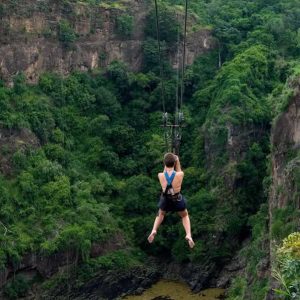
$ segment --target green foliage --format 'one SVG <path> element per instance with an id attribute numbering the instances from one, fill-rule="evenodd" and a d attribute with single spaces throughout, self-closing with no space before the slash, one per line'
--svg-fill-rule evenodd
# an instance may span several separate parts
<path id="1" fill-rule="evenodd" d="M 185 73 L 185 88 L 186 100 L 192 103 L 192 109 L 199 110 L 203 110 L 203 107 L 195 107 L 195 105 L 198 101 L 192 98 L 192 93 L 197 90 L 194 97 L 198 94 L 203 93 L 209 81 L 213 79 L 217 72 L 218 68 L 219 59 L 217 51 L 212 51 L 208 53 L 203 55 L 202 55 L 196 59 L 194 63 L 190 66 L 189 66 Z M 204 111 L 205 116 L 208 111 Z"/>
<path id="2" fill-rule="evenodd" d="M 114 61 L 108 66 L 107 71 L 108 75 L 115 83 L 118 87 L 118 89 L 122 92 L 127 91 L 129 83 L 129 78 L 126 65 L 123 63 L 118 61 Z"/>
<path id="3" fill-rule="evenodd" d="M 170 65 L 168 53 L 174 51 L 174 47 L 179 47 L 179 45 L 174 46 L 177 41 L 180 34 L 179 24 L 176 18 L 176 14 L 174 9 L 170 6 L 166 5 L 166 3 L 160 2 L 158 4 L 159 16 L 158 14 L 159 24 L 160 45 L 161 51 L 161 63 L 163 71 L 163 76 L 172 76 L 173 71 Z M 150 71 L 160 75 L 157 35 L 157 30 L 155 9 L 152 8 L 147 17 L 146 21 L 145 30 L 144 30 L 146 38 L 143 42 L 143 62 L 144 72 L 149 72 Z"/>
<path id="4" fill-rule="evenodd" d="M 251 241 L 241 250 L 239 255 L 246 261 L 246 267 L 244 273 L 234 279 L 229 288 L 229 299 L 245 299 L 249 297 L 252 299 L 263 299 L 269 289 L 269 279 L 260 275 L 261 263 L 267 257 L 269 249 L 268 240 L 268 208 L 267 204 L 262 204 L 258 212 L 250 217 L 247 224 L 251 227 Z"/>
<path id="5" fill-rule="evenodd" d="M 241 54 L 236 56 L 231 62 L 224 66 L 217 76 L 211 88 L 213 97 L 216 99 L 208 113 L 208 117 L 215 116 L 217 112 L 222 114 L 222 109 L 229 105 L 232 110 L 225 114 L 220 121 L 224 124 L 227 120 L 233 123 L 243 123 L 264 121 L 269 118 L 266 104 L 263 101 L 262 96 L 269 92 L 268 88 L 265 84 L 265 80 L 268 79 L 268 59 L 272 59 L 268 56 L 266 47 L 257 46 L 253 46 Z M 239 105 L 243 110 L 238 110 Z"/>
<path id="6" fill-rule="evenodd" d="M 155 208 L 154 201 L 148 200 L 155 198 L 157 194 L 156 182 L 152 179 L 148 177 L 141 175 L 137 175 L 139 176 L 134 176 L 130 177 L 126 184 L 126 189 L 121 195 L 124 207 L 124 212 L 128 215 L 140 215 L 150 213 L 152 213 Z"/>
<path id="7" fill-rule="evenodd" d="M 295 232 L 291 234 L 286 238 L 284 239 L 282 245 L 277 251 L 278 255 L 281 256 L 289 256 L 293 258 L 300 259 L 300 232 Z"/>
<path id="8" fill-rule="evenodd" d="M 144 216 L 156 210 L 156 201 L 150 201 L 148 197 L 157 198 L 157 183 L 148 176 L 154 166 L 161 161 L 162 151 L 160 138 L 151 127 L 158 123 L 147 123 L 147 116 L 144 111 L 148 104 L 142 97 L 148 97 L 151 90 L 150 85 L 155 85 L 157 80 L 149 75 L 129 73 L 123 64 L 115 62 L 111 64 L 105 75 L 100 74 L 96 75 L 75 73 L 66 78 L 62 78 L 54 74 L 44 74 L 40 79 L 37 87 L 28 87 L 22 78 L 18 81 L 13 90 L 0 87 L 1 121 L 8 126 L 22 127 L 24 123 L 36 134 L 40 142 L 40 147 L 35 150 L 20 150 L 13 155 L 14 166 L 18 171 L 15 180 L 4 179 L 1 183 L 1 220 L 8 230 L 5 239 L 1 239 L 1 265 L 5 265 L 7 258 L 16 265 L 20 262 L 23 255 L 29 251 L 35 251 L 48 255 L 61 251 L 75 251 L 81 260 L 88 261 L 92 243 L 103 243 L 118 230 L 118 220 L 114 214 L 121 211 L 136 219 L 138 210 Z M 144 232 L 137 234 L 136 239 L 140 239 L 152 222 L 152 216 L 143 228 Z M 129 237 L 132 232 L 130 222 L 125 223 L 123 218 L 124 227 Z M 141 134 L 135 131 L 143 123 L 146 131 Z M 133 110 L 126 111 L 124 103 L 128 104 Z M 147 196 L 141 197 L 140 190 L 145 190 Z M 144 171 L 144 175 L 134 176 L 140 171 Z M 148 154 L 145 150 L 145 145 L 151 149 Z M 128 180 L 122 181 L 124 176 L 129 176 Z"/>
<path id="9" fill-rule="evenodd" d="M 65 176 L 58 176 L 54 178 L 54 181 L 51 181 L 45 184 L 42 189 L 42 195 L 47 198 L 47 199 L 53 203 L 59 203 L 67 205 L 70 203 L 70 185 L 69 178 Z"/>
<path id="10" fill-rule="evenodd" d="M 117 250 L 119 251 L 114 251 L 108 254 L 89 261 L 88 265 L 96 270 L 98 269 L 96 268 L 102 268 L 106 270 L 110 270 L 117 269 L 122 270 L 132 268 L 132 267 L 140 265 L 141 263 L 138 258 L 138 257 L 137 255 L 136 257 L 134 252 L 131 253 L 123 250 Z"/>
<path id="11" fill-rule="evenodd" d="M 20 95 L 27 91 L 26 81 L 26 78 L 24 74 L 22 72 L 14 77 L 14 92 L 18 95 Z"/>
<path id="12" fill-rule="evenodd" d="M 267 278 L 263 278 L 258 280 L 250 287 L 252 288 L 251 293 L 251 299 L 264 299 L 266 295 L 270 289 L 269 284 L 269 279 Z"/>
<path id="13" fill-rule="evenodd" d="M 143 43 L 143 55 L 144 53 L 143 59 L 144 67 L 145 71 L 150 70 L 157 69 L 159 66 L 159 54 L 158 50 L 157 41 L 152 38 L 147 38 Z M 161 43 L 161 56 L 164 57 L 166 56 L 166 47 L 165 43 Z"/>
<path id="14" fill-rule="evenodd" d="M 29 288 L 29 284 L 27 280 L 24 277 L 20 276 L 16 276 L 16 277 L 12 279 L 12 281 L 5 286 L 3 291 L 5 296 L 9 298 L 7 299 L 18 299 L 21 297 L 25 297 Z"/>
<path id="15" fill-rule="evenodd" d="M 256 1 L 252 2 L 235 0 L 230 2 L 218 0 L 208 2 L 207 4 L 201 1 L 194 1 L 190 4 L 201 17 L 203 22 L 213 27 L 214 31 L 214 35 L 218 38 L 221 55 L 222 60 L 232 58 L 236 53 L 244 50 L 248 47 L 254 44 L 262 44 L 274 49 L 284 56 L 291 55 L 298 55 L 297 42 L 297 31 L 298 25 L 297 16 L 299 15 L 297 1 L 267 1 L 269 2 Z"/>
<path id="16" fill-rule="evenodd" d="M 247 283 L 245 279 L 240 277 L 236 277 L 231 284 L 230 288 L 228 292 L 228 299 L 231 300 L 237 300 L 244 299 L 244 295 L 247 288 Z"/>
<path id="17" fill-rule="evenodd" d="M 101 268 L 106 270 L 128 268 L 140 263 L 143 255 L 119 251 L 94 259 L 88 258 L 93 243 L 105 243 L 115 232 L 123 232 L 129 243 L 148 255 L 169 257 L 179 262 L 212 263 L 221 265 L 229 260 L 245 238 L 251 234 L 252 240 L 243 253 L 247 258 L 246 272 L 234 281 L 229 291 L 229 299 L 241 299 L 250 288 L 252 299 L 263 299 L 269 281 L 258 277 L 260 261 L 267 256 L 267 236 L 268 210 L 263 185 L 268 182 L 267 157 L 269 150 L 269 125 L 273 117 L 285 110 L 293 94 L 292 87 L 299 74 L 299 9 L 297 1 L 252 1 L 240 0 L 226 1 L 218 0 L 206 1 L 190 0 L 189 14 L 192 25 L 188 24 L 188 42 L 192 42 L 194 32 L 203 26 L 211 28 L 216 41 L 216 50 L 200 57 L 185 71 L 184 111 L 187 125 L 183 130 L 181 157 L 185 168 L 184 193 L 187 197 L 193 232 L 197 245 L 193 252 L 189 252 L 180 220 L 176 215 L 168 215 L 154 243 L 150 248 L 146 239 L 157 210 L 157 200 L 160 189 L 156 174 L 162 170 L 161 158 L 165 147 L 161 127 L 161 89 L 159 73 L 155 12 L 152 6 L 147 17 L 143 45 L 143 73 L 131 73 L 123 62 L 113 61 L 104 72 L 84 73 L 76 72 L 64 78 L 56 74 L 42 74 L 36 87 L 26 85 L 23 74 L 16 75 L 12 89 L 0 85 L 0 126 L 14 130 L 28 127 L 37 137 L 41 146 L 36 150 L 20 148 L 13 156 L 12 161 L 16 172 L 14 179 L 0 177 L 0 219 L 8 230 L 5 236 L 1 235 L 0 265 L 4 266 L 8 259 L 16 266 L 27 251 L 35 251 L 47 255 L 62 251 L 73 250 L 84 261 L 79 280 L 87 280 Z M 182 19 L 182 2 L 170 0 L 159 3 L 159 18 L 166 107 L 170 115 L 173 111 L 176 86 L 176 73 L 170 66 L 169 58 L 176 53 L 178 35 L 183 38 L 175 13 Z M 271 238 L 279 240 L 296 230 L 299 215 L 293 205 L 273 211 Z M 280 276 L 291 290 L 282 290 L 290 296 L 299 288 L 292 279 L 299 270 L 295 258 L 283 253 L 289 257 L 279 264 Z M 57 28 L 59 42 L 70 49 L 78 37 L 69 21 L 62 19 Z M 122 38 L 130 38 L 133 31 L 133 17 L 123 12 L 116 19 L 116 33 Z M 25 290 L 21 279 L 15 286 L 7 285 L 7 296 L 20 297 Z M 97 0 L 88 0 L 86 4 L 112 8 L 124 8 L 123 3 L 101 3 Z M 74 2 L 63 1 L 62 12 L 74 15 Z M 299 172 L 293 169 L 292 176 L 298 189 Z M 9 149 L 1 146 L 1 155 L 8 156 Z M 9 7 L 16 8 L 15 0 Z M 69 279 L 68 275 L 61 275 L 63 279 Z M 1 4 L 2 14 L 6 11 Z M 290 151 L 294 158 L 296 151 Z"/>
<path id="18" fill-rule="evenodd" d="M 277 251 L 277 266 L 273 271 L 273 275 L 275 279 L 279 282 L 281 289 L 276 289 L 275 291 L 279 298 L 287 300 L 290 299 L 298 299 L 300 296 L 300 284 L 299 280 L 300 268 L 300 232 L 294 232 L 284 239 L 281 247 Z"/>
<path id="19" fill-rule="evenodd" d="M 273 90 L 271 95 L 269 95 L 268 100 L 272 109 L 272 114 L 274 118 L 273 122 L 275 122 L 276 118 L 277 117 L 288 108 L 289 104 L 295 93 L 294 88 L 294 87 L 297 83 L 298 78 L 299 74 L 299 70 L 300 64 L 296 61 L 292 60 L 284 67 L 289 71 L 285 71 L 287 72 L 289 76 L 284 84 L 278 84 L 274 90 Z"/>
<path id="20" fill-rule="evenodd" d="M 265 200 L 263 187 L 261 183 L 263 179 L 266 174 L 266 168 L 265 159 L 268 149 L 262 149 L 261 144 L 253 143 L 249 149 L 244 160 L 239 163 L 236 167 L 238 173 L 236 182 L 238 186 L 237 191 L 238 196 L 239 200 L 239 208 L 243 208 L 246 212 L 256 212 L 261 203 L 260 201 L 264 201 Z M 251 197 L 254 193 L 257 197 Z"/>
<path id="21" fill-rule="evenodd" d="M 159 17 L 158 15 L 159 20 L 160 40 L 166 42 L 170 46 L 177 41 L 179 27 L 178 21 L 176 20 L 174 11 L 168 6 L 161 2 L 158 9 L 159 11 Z M 145 29 L 145 33 L 147 37 L 150 37 L 156 40 L 157 36 L 156 20 L 155 9 L 153 8 L 147 17 Z M 169 25 L 172 24 L 172 26 Z"/>
<path id="22" fill-rule="evenodd" d="M 67 48 L 69 48 L 72 44 L 72 43 L 76 41 L 77 37 L 75 32 L 68 21 L 66 20 L 61 20 L 58 25 L 58 38 L 61 43 Z"/>
<path id="23" fill-rule="evenodd" d="M 278 208 L 273 211 L 273 218 L 272 222 L 271 231 L 272 238 L 277 240 L 277 241 L 281 240 L 288 235 L 293 232 L 297 230 L 298 223 L 299 213 L 294 207 L 293 205 L 289 205 L 285 208 Z"/>
<path id="24" fill-rule="evenodd" d="M 116 21 L 116 30 L 119 35 L 123 37 L 130 37 L 133 31 L 133 20 L 134 22 L 133 16 L 125 14 L 121 14 L 123 15 L 117 16 Z"/>
<path id="25" fill-rule="evenodd" d="M 146 258 L 144 254 L 139 249 L 130 249 L 126 250 L 116 250 L 98 257 L 89 259 L 89 260 L 75 266 L 69 268 L 68 272 L 56 274 L 42 284 L 43 294 L 50 295 L 63 286 L 68 285 L 72 289 L 76 289 L 81 287 L 88 281 L 98 276 L 105 276 L 109 271 L 110 275 L 110 278 L 117 278 L 121 272 L 130 271 L 134 272 L 136 268 L 142 268 Z"/>

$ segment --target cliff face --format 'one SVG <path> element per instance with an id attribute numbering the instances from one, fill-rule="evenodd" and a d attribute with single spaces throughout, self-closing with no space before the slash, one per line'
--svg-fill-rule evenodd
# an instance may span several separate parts
<path id="1" fill-rule="evenodd" d="M 24 278 L 31 279 L 38 275 L 44 279 L 49 278 L 64 268 L 69 267 L 81 261 L 78 251 L 71 249 L 47 255 L 39 253 L 29 253 L 23 256 L 21 260 L 18 264 L 11 262 L 7 264 L 6 268 L 0 270 L 0 299 L 4 298 L 2 287 L 16 275 L 22 275 Z M 126 243 L 123 237 L 120 233 L 115 233 L 111 238 L 100 244 L 93 243 L 90 252 L 90 257 L 93 258 L 101 256 L 116 250 L 122 249 L 126 248 Z M 33 298 L 29 297 L 29 299 L 36 299 L 36 294 Z"/>
<path id="2" fill-rule="evenodd" d="M 273 149 L 271 158 L 272 162 L 272 175 L 273 183 L 270 196 L 270 209 L 286 207 L 291 200 L 295 203 L 296 207 L 300 208 L 299 186 L 297 184 L 297 180 L 299 175 L 300 159 L 299 153 L 300 145 L 300 78 L 292 84 L 294 84 L 295 93 L 286 111 L 279 116 L 272 129 L 272 134 L 271 141 Z"/>
<path id="3" fill-rule="evenodd" d="M 300 203 L 300 150 L 300 89 L 300 78 L 295 78 L 291 84 L 291 88 L 294 90 L 294 94 L 290 101 L 288 106 L 284 112 L 279 115 L 272 126 L 271 137 L 271 175 L 272 181 L 268 203 L 269 205 L 269 248 L 270 270 L 276 267 L 276 258 L 275 251 L 278 244 L 290 233 L 300 229 L 299 215 Z M 271 300 L 278 298 L 271 289 L 266 299 Z M 278 283 L 270 277 L 270 288 L 278 288 Z"/>
<path id="4" fill-rule="evenodd" d="M 143 56 L 142 47 L 144 36 L 145 19 L 150 9 L 149 3 L 139 0 L 127 1 L 114 6 L 110 5 L 94 6 L 83 3 L 64 2 L 52 0 L 40 1 L 31 1 L 27 0 L 18 5 L 11 2 L 0 4 L 0 78 L 10 82 L 11 77 L 19 72 L 24 72 L 30 83 L 35 83 L 42 72 L 51 71 L 67 74 L 74 70 L 87 70 L 107 66 L 112 60 L 120 60 L 125 62 L 131 70 L 137 71 L 141 68 Z M 200 31 L 189 34 L 187 44 L 187 63 L 191 64 L 198 55 L 210 50 L 214 45 L 209 30 L 200 30 Z M 133 17 L 133 30 L 127 37 L 116 32 L 116 17 L 127 14 Z M 73 42 L 66 45 L 59 36 L 60 24 L 65 21 L 70 25 L 71 31 L 65 33 L 72 35 L 66 38 Z M 176 53 L 170 53 L 170 61 L 174 66 Z"/>

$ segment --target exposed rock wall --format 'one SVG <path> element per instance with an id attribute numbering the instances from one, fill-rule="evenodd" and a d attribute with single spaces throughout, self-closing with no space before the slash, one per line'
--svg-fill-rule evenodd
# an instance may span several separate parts
<path id="1" fill-rule="evenodd" d="M 293 83 L 295 91 L 295 93 L 286 111 L 278 117 L 272 129 L 271 143 L 272 145 L 272 175 L 273 183 L 270 195 L 270 211 L 274 208 L 281 208 L 286 206 L 289 201 L 297 201 L 296 205 L 299 209 L 299 194 L 297 197 L 297 187 L 294 179 L 295 171 L 300 168 L 300 158 L 298 154 L 300 147 L 300 78 Z"/>
<path id="2" fill-rule="evenodd" d="M 297 183 L 297 177 L 300 173 L 300 77 L 291 82 L 291 87 L 294 91 L 294 95 L 290 101 L 286 110 L 276 118 L 272 128 L 271 137 L 271 145 L 272 149 L 271 153 L 272 181 L 269 198 L 269 249 L 270 271 L 275 266 L 275 254 L 276 244 L 282 241 L 276 241 L 272 233 L 272 227 L 275 220 L 274 213 L 274 209 L 285 209 L 287 206 L 294 207 L 296 211 L 300 209 L 300 191 L 299 186 L 300 182 Z M 270 275 L 270 290 L 266 298 L 268 300 L 273 300 L 278 298 L 272 289 L 279 288 L 277 283 Z M 295 222 L 300 230 L 300 221 L 298 218 Z M 287 224 L 292 220 L 285 220 Z M 290 218 L 294 218 L 292 215 Z"/>
<path id="3" fill-rule="evenodd" d="M 95 276 L 80 286 L 76 285 L 75 278 L 71 278 L 71 285 L 70 287 L 65 284 L 61 284 L 54 290 L 48 290 L 42 293 L 26 299 L 27 300 L 42 299 L 46 300 L 53 299 L 66 299 L 83 300 L 87 299 L 102 300 L 108 300 L 119 299 L 124 296 L 130 294 L 141 294 L 154 283 L 159 280 L 161 273 L 157 267 L 143 266 L 137 266 L 126 270 L 99 270 Z"/>
<path id="4" fill-rule="evenodd" d="M 144 36 L 145 19 L 150 9 L 148 1 L 134 0 L 121 3 L 119 7 L 100 6 L 93 6 L 82 3 L 71 3 L 53 0 L 35 1 L 26 0 L 12 6 L 9 1 L 0 5 L 0 78 L 10 82 L 12 76 L 22 71 L 31 83 L 35 83 L 42 72 L 51 71 L 67 74 L 74 70 L 88 70 L 107 66 L 112 60 L 120 60 L 125 62 L 132 70 L 137 71 L 141 68 L 143 56 L 142 47 Z M 213 48 L 214 44 L 210 30 L 203 29 L 188 35 L 187 48 L 187 64 L 192 63 L 197 56 Z M 133 33 L 127 38 L 116 33 L 116 17 L 125 13 L 134 16 Z M 58 39 L 59 22 L 66 19 L 77 36 L 75 41 L 67 47 Z M 176 65 L 175 53 L 170 53 L 171 64 Z"/>
<path id="5" fill-rule="evenodd" d="M 18 264 L 14 264 L 11 262 L 7 265 L 5 269 L 0 270 L 0 288 L 1 288 L 16 274 L 22 274 L 23 277 L 29 277 L 31 278 L 38 274 L 44 278 L 49 278 L 60 270 L 64 267 L 67 267 L 75 263 L 79 262 L 79 254 L 73 248 L 68 251 L 64 251 L 56 253 L 49 255 L 45 255 L 37 253 L 29 253 L 23 256 L 22 260 Z M 105 242 L 101 244 L 94 243 L 91 248 L 90 255 L 92 257 L 97 257 L 108 253 L 117 250 L 126 248 L 126 243 L 121 233 L 117 233 Z M 0 289 L 0 299 L 1 299 L 2 295 Z"/>

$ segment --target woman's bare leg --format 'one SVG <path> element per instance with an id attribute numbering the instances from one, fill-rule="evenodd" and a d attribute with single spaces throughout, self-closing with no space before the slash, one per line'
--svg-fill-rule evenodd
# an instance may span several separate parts
<path id="1" fill-rule="evenodd" d="M 192 238 L 191 233 L 191 228 L 190 221 L 189 217 L 188 212 L 189 211 L 185 210 L 177 213 L 182 217 L 182 223 L 186 233 L 186 237 L 185 238 L 188 242 L 190 248 L 193 248 L 195 244 Z"/>
<path id="2" fill-rule="evenodd" d="M 154 239 L 158 229 L 160 225 L 164 219 L 164 217 L 166 213 L 166 212 L 161 210 L 160 208 L 158 212 L 158 213 L 155 219 L 152 231 L 148 238 L 149 243 L 152 243 Z"/>

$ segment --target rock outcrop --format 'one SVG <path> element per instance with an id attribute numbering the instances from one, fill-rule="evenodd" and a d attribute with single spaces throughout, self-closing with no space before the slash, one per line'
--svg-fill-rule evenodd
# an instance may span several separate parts
<path id="1" fill-rule="evenodd" d="M 63 251 L 55 253 L 48 255 L 37 253 L 28 253 L 22 257 L 22 259 L 19 264 L 14 264 L 11 262 L 8 263 L 5 269 L 0 270 L 0 288 L 2 288 L 11 278 L 17 274 L 21 274 L 24 278 L 32 278 L 38 274 L 40 276 L 45 279 L 49 278 L 60 270 L 71 265 L 80 261 L 79 253 L 73 249 L 69 250 Z M 116 234 L 106 241 L 105 243 L 99 244 L 93 243 L 90 252 L 90 257 L 97 257 L 108 253 L 115 250 L 124 249 L 126 243 L 123 237 L 120 233 L 116 233 Z M 1 292 L 0 297 L 1 299 Z"/>
<path id="2" fill-rule="evenodd" d="M 299 172 L 300 164 L 300 158 L 298 154 L 300 149 L 300 77 L 292 84 L 295 91 L 293 96 L 286 111 L 279 116 L 275 122 L 272 131 L 271 143 L 272 145 L 272 175 L 273 183 L 270 195 L 270 212 L 275 208 L 282 208 L 286 206 L 289 201 L 295 201 L 296 206 L 300 209 L 300 196 L 296 195 L 298 191 L 295 181 L 295 176 L 298 169 Z"/>
<path id="3" fill-rule="evenodd" d="M 298 226 L 297 230 L 300 230 L 299 210 L 300 208 L 300 146 L 300 78 L 298 77 L 290 82 L 290 88 L 295 92 L 290 100 L 288 105 L 284 112 L 279 115 L 274 122 L 271 135 L 271 144 L 272 150 L 271 154 L 272 178 L 272 183 L 269 198 L 269 250 L 270 270 L 275 266 L 275 254 L 276 244 L 282 241 L 277 241 L 272 232 L 273 224 L 276 222 L 274 214 L 275 210 L 283 210 L 288 207 L 292 207 L 294 211 L 299 211 L 294 215 L 290 215 L 289 218 L 284 220 L 285 224 L 292 223 Z M 271 288 L 266 298 L 268 300 L 273 300 L 279 298 L 274 293 L 273 288 L 279 288 L 278 283 L 270 277 L 270 284 Z"/>
<path id="4" fill-rule="evenodd" d="M 122 2 L 118 5 L 107 5 L 103 3 L 95 6 L 81 2 L 73 2 L 52 0 L 38 1 L 26 0 L 19 4 L 0 4 L 0 77 L 9 83 L 12 77 L 22 71 L 30 83 L 35 83 L 42 72 L 49 71 L 58 72 L 66 75 L 75 70 L 88 70 L 105 67 L 114 60 L 120 60 L 126 63 L 131 70 L 137 71 L 141 68 L 143 56 L 142 46 L 144 38 L 144 32 L 145 20 L 150 8 L 148 2 L 138 0 Z M 212 49 L 214 45 L 210 30 L 204 29 L 189 34 L 187 42 L 187 64 L 192 63 L 197 56 Z M 125 37 L 116 32 L 116 18 L 124 13 L 133 16 L 133 29 L 131 34 Z M 68 43 L 63 42 L 60 36 L 60 24 L 65 20 L 70 28 L 64 33 Z M 175 64 L 176 53 L 170 53 L 171 64 Z"/>
<path id="5" fill-rule="evenodd" d="M 86 282 L 80 288 L 73 287 L 69 290 L 65 285 L 61 285 L 61 289 L 56 289 L 54 293 L 52 291 L 51 295 L 42 295 L 39 299 L 71 299 L 82 300 L 87 299 L 108 300 L 119 299 L 120 296 L 124 296 L 128 294 L 140 294 L 154 283 L 159 280 L 161 275 L 158 269 L 152 268 L 148 268 L 144 266 L 138 266 L 125 270 L 102 270 L 100 269 L 94 277 Z"/>

